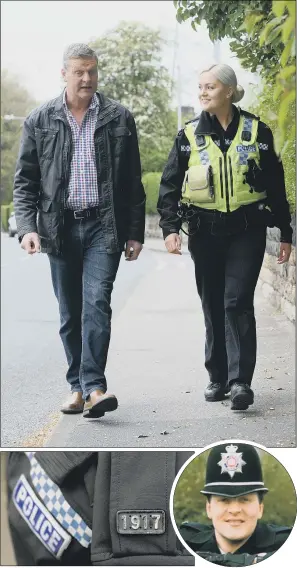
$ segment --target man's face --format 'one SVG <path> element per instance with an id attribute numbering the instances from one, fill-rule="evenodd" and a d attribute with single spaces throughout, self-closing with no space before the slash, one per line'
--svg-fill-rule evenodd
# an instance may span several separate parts
<path id="1" fill-rule="evenodd" d="M 90 100 L 97 89 L 98 75 L 98 69 L 96 59 L 90 58 L 78 58 L 74 59 L 69 59 L 67 63 L 67 68 L 62 70 L 62 75 L 67 85 L 67 91 L 70 96 L 85 100 Z"/>
<path id="2" fill-rule="evenodd" d="M 199 100 L 203 110 L 214 114 L 223 107 L 227 105 L 231 104 L 232 87 L 225 85 L 220 81 L 216 78 L 214 74 L 210 72 L 204 72 L 200 75 L 199 86 Z"/>
<path id="3" fill-rule="evenodd" d="M 246 540 L 252 535 L 256 527 L 258 520 L 263 516 L 263 504 L 260 503 L 257 493 L 251 493 L 240 497 L 232 498 L 212 495 L 209 502 L 206 505 L 206 511 L 208 516 L 212 521 L 217 539 L 218 544 L 223 542 L 234 543 Z"/>

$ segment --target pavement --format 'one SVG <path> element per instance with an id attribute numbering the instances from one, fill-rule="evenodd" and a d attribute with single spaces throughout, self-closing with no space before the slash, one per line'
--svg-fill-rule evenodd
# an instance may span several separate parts
<path id="1" fill-rule="evenodd" d="M 20 248 L 16 240 L 1 234 L 2 300 L 2 332 L 1 343 L 2 365 L 1 390 L 1 447 L 41 447 L 78 448 L 82 447 L 185 448 L 202 447 L 223 438 L 235 437 L 248 439 L 272 447 L 291 447 L 295 445 L 294 346 L 295 326 L 272 307 L 257 289 L 255 305 L 258 331 L 258 359 L 253 384 L 256 403 L 245 412 L 231 411 L 229 399 L 218 403 L 205 403 L 202 391 L 209 380 L 204 365 L 204 321 L 200 303 L 196 290 L 192 260 L 184 244 L 182 256 L 168 254 L 161 239 L 148 239 L 137 262 L 129 263 L 121 261 L 112 298 L 112 335 L 107 366 L 108 390 L 117 394 L 119 409 L 96 420 L 84 419 L 82 415 L 68 416 L 60 414 L 60 406 L 68 398 L 68 386 L 65 380 L 66 362 L 58 332 L 59 324 L 58 306 L 52 290 L 48 259 L 45 255 L 28 256 Z"/>
<path id="2" fill-rule="evenodd" d="M 192 259 L 183 245 L 183 256 L 169 255 L 165 250 L 163 241 L 159 239 L 148 239 L 138 263 L 151 259 L 150 268 L 137 283 L 114 320 L 107 369 L 109 392 L 115 392 L 119 401 L 119 409 L 99 419 L 86 419 L 81 416 L 62 416 L 49 439 L 45 442 L 45 447 L 124 447 L 143 448 L 147 447 L 182 448 L 202 447 L 222 439 L 233 438 L 246 439 L 271 447 L 295 447 L 295 405 L 294 352 L 295 326 L 263 299 L 260 289 L 256 291 L 255 307 L 258 333 L 258 359 L 253 384 L 255 395 L 255 404 L 246 411 L 230 411 L 230 399 L 216 403 L 205 403 L 203 395 L 203 390 L 208 381 L 204 363 L 204 321 L 195 285 Z"/>

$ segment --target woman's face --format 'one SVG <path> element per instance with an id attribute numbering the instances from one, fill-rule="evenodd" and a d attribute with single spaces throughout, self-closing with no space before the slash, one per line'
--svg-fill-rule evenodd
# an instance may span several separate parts
<path id="1" fill-rule="evenodd" d="M 204 72 L 200 75 L 199 88 L 199 99 L 202 109 L 214 115 L 218 110 L 223 109 L 231 105 L 231 99 L 233 91 L 232 87 L 225 85 L 221 82 L 210 72 Z"/>

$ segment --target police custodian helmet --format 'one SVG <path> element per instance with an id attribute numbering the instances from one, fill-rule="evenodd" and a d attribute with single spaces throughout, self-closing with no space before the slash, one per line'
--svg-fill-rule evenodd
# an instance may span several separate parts
<path id="1" fill-rule="evenodd" d="M 260 459 L 256 448 L 248 444 L 227 442 L 211 448 L 207 461 L 205 485 L 201 493 L 208 495 L 217 495 L 229 497 L 235 497 L 254 492 L 267 492 L 268 490 L 264 485 Z"/>

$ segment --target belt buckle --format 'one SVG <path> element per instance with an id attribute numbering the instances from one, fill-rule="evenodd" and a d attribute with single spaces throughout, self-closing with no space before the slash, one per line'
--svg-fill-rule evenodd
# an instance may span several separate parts
<path id="1" fill-rule="evenodd" d="M 75 220 L 76 219 L 83 219 L 84 217 L 84 215 L 80 213 L 82 213 L 82 210 L 77 210 L 73 212 Z"/>

